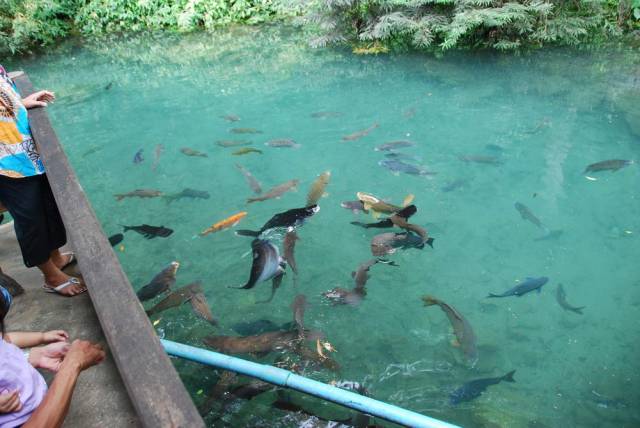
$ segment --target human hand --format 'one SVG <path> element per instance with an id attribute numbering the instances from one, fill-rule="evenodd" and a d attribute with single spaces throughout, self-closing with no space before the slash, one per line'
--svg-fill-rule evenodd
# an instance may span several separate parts
<path id="1" fill-rule="evenodd" d="M 70 344 L 66 342 L 57 342 L 44 346 L 31 348 L 29 356 L 29 361 L 33 367 L 40 368 L 54 372 L 57 372 L 60 368 L 65 357 L 68 353 L 70 349 Z"/>
<path id="2" fill-rule="evenodd" d="M 101 346 L 84 340 L 74 340 L 65 359 L 65 362 L 69 362 L 77 365 L 80 371 L 81 371 L 98 364 L 103 361 L 105 357 L 105 353 Z"/>
<path id="3" fill-rule="evenodd" d="M 63 330 L 54 330 L 48 331 L 43 333 L 43 339 L 42 343 L 63 342 L 68 341 L 69 337 L 68 333 Z"/>
<path id="4" fill-rule="evenodd" d="M 49 102 L 53 102 L 55 99 L 55 95 L 53 92 L 42 90 L 43 91 L 38 91 L 22 99 L 23 106 L 28 109 L 36 107 L 46 107 Z"/>
<path id="5" fill-rule="evenodd" d="M 16 412 L 22 409 L 22 404 L 19 396 L 18 389 L 12 392 L 8 392 L 0 394 L 0 414 Z"/>

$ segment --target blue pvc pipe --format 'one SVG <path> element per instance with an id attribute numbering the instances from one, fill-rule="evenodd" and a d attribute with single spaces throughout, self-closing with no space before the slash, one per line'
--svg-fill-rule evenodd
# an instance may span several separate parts
<path id="1" fill-rule="evenodd" d="M 433 428 L 460 428 L 454 425 L 386 403 L 366 397 L 356 393 L 297 375 L 289 371 L 275 367 L 252 362 L 223 354 L 162 339 L 161 342 L 166 352 L 170 355 L 190 360 L 256 378 L 275 385 L 289 388 L 315 396 L 367 414 L 410 427 Z"/>

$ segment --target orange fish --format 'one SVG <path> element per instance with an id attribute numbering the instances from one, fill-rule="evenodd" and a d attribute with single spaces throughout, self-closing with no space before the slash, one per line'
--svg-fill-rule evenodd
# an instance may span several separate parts
<path id="1" fill-rule="evenodd" d="M 233 227 L 239 223 L 241 219 L 247 215 L 247 212 L 243 211 L 233 215 L 225 219 L 218 222 L 206 229 L 202 231 L 199 235 L 204 236 L 210 233 L 216 232 L 222 230 Z"/>

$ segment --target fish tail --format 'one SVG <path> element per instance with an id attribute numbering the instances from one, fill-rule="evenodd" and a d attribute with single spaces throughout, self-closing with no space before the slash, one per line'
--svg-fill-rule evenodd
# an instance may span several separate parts
<path id="1" fill-rule="evenodd" d="M 123 231 L 126 232 L 133 229 L 131 228 L 133 227 L 122 225 L 119 226 L 123 227 Z"/>
<path id="2" fill-rule="evenodd" d="M 387 260 L 389 259 L 378 258 L 377 261 L 379 263 L 386 264 L 392 266 L 399 266 L 395 261 Z"/>
<path id="3" fill-rule="evenodd" d="M 227 286 L 227 288 L 236 289 L 249 289 L 253 288 L 254 285 L 252 285 L 249 283 L 248 283 L 244 285 L 239 287 L 229 286 Z"/>
<path id="4" fill-rule="evenodd" d="M 236 235 L 243 236 L 259 237 L 260 233 L 259 231 L 245 230 L 241 230 L 243 229 L 235 231 Z"/>
<path id="5" fill-rule="evenodd" d="M 425 306 L 429 306 L 436 305 L 439 303 L 437 299 L 435 297 L 428 295 L 426 295 L 422 297 L 422 301 L 423 300 Z"/>
<path id="6" fill-rule="evenodd" d="M 514 378 L 513 377 L 516 371 L 517 370 L 513 370 L 502 377 L 502 380 L 515 383 L 516 382 Z"/>
<path id="7" fill-rule="evenodd" d="M 365 228 L 368 228 L 368 226 L 367 224 L 362 222 L 354 221 L 355 222 L 350 222 L 350 224 L 358 226 Z"/>
<path id="8" fill-rule="evenodd" d="M 573 311 L 581 315 L 583 315 L 583 314 L 582 310 L 586 308 L 586 306 L 584 306 L 582 307 L 574 308 Z"/>
<path id="9" fill-rule="evenodd" d="M 491 293 L 489 293 L 487 297 L 488 298 L 495 298 L 502 297 L 502 296 Z"/>
<path id="10" fill-rule="evenodd" d="M 124 196 L 122 195 L 114 195 L 116 200 L 116 201 L 120 201 L 124 199 Z"/>
<path id="11" fill-rule="evenodd" d="M 433 243 L 435 239 L 430 237 L 431 238 L 426 238 L 428 239 L 424 242 L 432 248 L 434 248 L 433 245 Z"/>

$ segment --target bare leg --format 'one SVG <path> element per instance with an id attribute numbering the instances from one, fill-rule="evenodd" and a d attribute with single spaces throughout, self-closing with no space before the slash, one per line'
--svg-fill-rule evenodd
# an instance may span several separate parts
<path id="1" fill-rule="evenodd" d="M 60 270 L 50 258 L 48 261 L 38 266 L 45 278 L 45 282 L 46 286 L 53 288 L 66 282 L 71 278 Z M 81 284 L 73 284 L 60 291 L 61 294 L 72 296 L 84 291 L 85 287 Z"/>
<path id="2" fill-rule="evenodd" d="M 55 249 L 57 250 L 53 250 L 50 254 L 50 260 L 54 263 L 56 267 L 60 269 L 69 263 L 71 256 L 69 255 L 62 255 L 59 249 Z"/>

